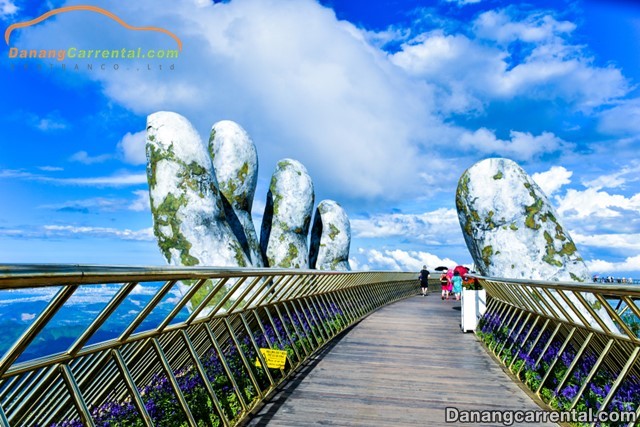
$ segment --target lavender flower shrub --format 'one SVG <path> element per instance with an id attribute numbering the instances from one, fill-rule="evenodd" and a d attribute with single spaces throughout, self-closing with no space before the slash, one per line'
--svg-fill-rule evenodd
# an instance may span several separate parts
<path id="1" fill-rule="evenodd" d="M 243 406 L 251 407 L 258 394 L 248 370 L 250 369 L 260 389 L 265 391 L 271 384 L 264 370 L 255 366 L 253 362 L 258 358 L 257 351 L 248 333 L 236 332 L 239 343 L 239 350 L 230 338 L 222 347 L 224 358 L 238 387 L 235 389 L 216 351 L 211 349 L 201 357 L 202 366 L 227 419 L 235 420 L 242 414 Z M 326 331 L 336 332 L 346 328 L 347 322 L 342 311 L 335 303 L 324 306 L 320 304 L 315 312 L 308 309 L 290 310 L 291 318 L 286 310 L 282 310 L 282 320 L 272 312 L 272 321 L 263 321 L 263 327 L 254 326 L 251 331 L 257 347 L 286 350 L 289 360 L 298 362 L 296 351 L 302 356 L 323 344 Z M 147 412 L 156 426 L 171 426 L 182 427 L 188 425 L 186 416 L 166 375 L 157 374 L 139 392 Z M 223 425 L 221 414 L 217 413 L 216 408 L 196 367 L 190 363 L 173 373 L 190 410 L 199 427 L 218 427 Z M 105 427 L 144 427 L 140 413 L 129 397 L 123 401 L 109 400 L 99 406 L 90 408 L 91 415 L 96 426 Z M 63 420 L 48 427 L 83 427 L 82 422 L 78 420 Z M 286 372 L 275 369 L 268 369 L 275 382 L 283 378 Z M 249 367 L 243 362 L 240 351 L 249 362 Z"/>
<path id="2" fill-rule="evenodd" d="M 535 347 L 531 348 L 533 339 L 540 333 L 540 328 L 536 326 L 531 330 L 531 325 L 525 325 L 519 335 L 511 331 L 519 331 L 522 324 L 507 325 L 496 313 L 487 313 L 479 320 L 477 335 L 490 348 L 503 348 L 502 360 L 532 391 L 536 391 L 548 370 L 552 369 L 539 394 L 549 406 L 558 410 L 570 410 L 575 399 L 596 363 L 598 355 L 590 350 L 585 351 L 578 360 L 570 374 L 557 393 L 555 391 L 567 373 L 576 356 L 577 352 L 571 342 L 561 352 L 562 340 L 557 337 L 545 348 L 552 335 L 547 331 L 543 332 Z M 577 412 L 598 411 L 619 373 L 602 364 L 598 369 L 586 386 L 585 390 L 575 404 Z M 608 412 L 636 411 L 640 402 L 640 377 L 632 372 L 623 380 L 606 409 Z M 624 424 L 598 424 L 602 427 L 612 427 Z M 523 339 L 531 331 L 528 342 L 522 347 Z M 588 424 L 575 424 L 581 427 Z"/>

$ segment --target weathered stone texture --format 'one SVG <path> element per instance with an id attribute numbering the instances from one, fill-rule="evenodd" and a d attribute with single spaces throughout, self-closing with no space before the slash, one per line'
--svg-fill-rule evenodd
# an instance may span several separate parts
<path id="1" fill-rule="evenodd" d="M 265 265 L 271 267 L 296 268 L 308 268 L 308 256 L 307 241 L 314 198 L 313 183 L 305 168 L 300 162 L 290 159 L 284 159 L 279 161 L 272 176 L 262 223 L 260 242 L 263 254 L 266 258 Z"/>
<path id="2" fill-rule="evenodd" d="M 309 268 L 321 270 L 329 270 L 350 271 L 348 259 L 351 236 L 350 223 L 347 215 L 343 208 L 336 202 L 331 200 L 324 200 L 318 204 L 315 212 L 311 235 L 309 252 L 310 256 Z"/>

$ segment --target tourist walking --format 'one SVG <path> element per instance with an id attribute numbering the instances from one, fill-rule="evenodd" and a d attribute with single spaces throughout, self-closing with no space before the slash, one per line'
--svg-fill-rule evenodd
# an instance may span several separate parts
<path id="1" fill-rule="evenodd" d="M 426 265 L 423 265 L 422 269 L 419 276 L 420 286 L 421 284 L 421 290 L 422 296 L 425 296 L 429 294 L 428 289 L 428 281 L 430 273 L 427 269 Z"/>
<path id="2" fill-rule="evenodd" d="M 449 286 L 449 282 L 447 277 L 446 272 L 443 272 L 440 277 L 441 293 L 441 299 L 443 300 L 448 299 L 449 295 L 448 286 Z"/>
<path id="3" fill-rule="evenodd" d="M 455 271 L 453 276 L 452 278 L 453 292 L 455 296 L 456 301 L 459 301 L 462 289 L 462 284 L 463 280 L 458 271 Z"/>

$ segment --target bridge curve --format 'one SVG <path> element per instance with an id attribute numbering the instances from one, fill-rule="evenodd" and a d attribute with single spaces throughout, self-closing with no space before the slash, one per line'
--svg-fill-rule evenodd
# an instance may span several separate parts
<path id="1" fill-rule="evenodd" d="M 247 423 L 251 426 L 273 425 L 278 426 L 324 425 L 357 426 L 448 426 L 458 424 L 445 421 L 445 408 L 449 407 L 464 411 L 540 411 L 541 407 L 496 363 L 473 334 L 460 332 L 460 302 L 442 300 L 433 293 L 428 297 L 415 296 L 384 307 L 373 313 L 335 339 L 331 346 L 315 357 L 262 407 Z M 557 424 L 547 423 L 527 425 L 553 426 Z"/>

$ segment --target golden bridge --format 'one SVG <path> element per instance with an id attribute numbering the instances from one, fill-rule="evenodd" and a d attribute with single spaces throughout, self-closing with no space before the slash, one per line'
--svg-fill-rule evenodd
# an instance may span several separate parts
<path id="1" fill-rule="evenodd" d="M 435 282 L 430 296 L 420 297 L 416 272 L 331 272 L 311 270 L 9 265 L 0 269 L 0 324 L 4 327 L 0 348 L 0 427 L 128 426 L 341 425 L 345 426 L 502 425 L 632 425 L 640 416 L 640 291 L 638 286 L 524 281 L 477 277 L 483 291 L 463 291 L 463 303 L 440 299 Z M 474 333 L 461 333 L 465 319 L 472 319 Z"/>

